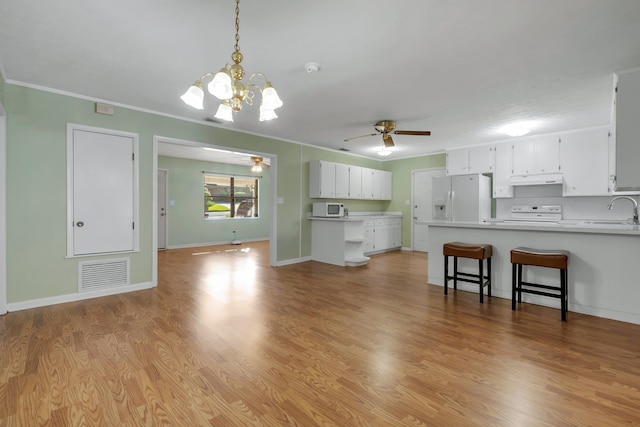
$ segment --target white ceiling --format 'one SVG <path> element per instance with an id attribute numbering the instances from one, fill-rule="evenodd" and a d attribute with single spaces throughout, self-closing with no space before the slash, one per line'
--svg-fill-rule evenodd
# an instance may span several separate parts
<path id="1" fill-rule="evenodd" d="M 233 123 L 219 126 L 332 149 L 347 147 L 354 153 L 375 158 L 383 143 L 378 136 L 345 143 L 343 139 L 373 132 L 372 124 L 381 119 L 397 120 L 398 130 L 431 130 L 431 137 L 395 136 L 396 148 L 388 160 L 436 152 L 449 148 L 505 139 L 497 129 L 514 121 L 535 120 L 532 135 L 609 124 L 611 112 L 613 72 L 640 66 L 640 0 L 378 0 L 272 1 L 243 0 L 240 5 L 240 45 L 247 73 L 265 72 L 284 101 L 277 120 L 259 123 L 257 106 L 244 108 Z M 100 1 L 72 0 L 45 2 L 38 0 L 4 0 L 0 2 L 0 59 L 7 81 L 45 87 L 196 120 L 215 115 L 216 102 L 206 103 L 205 112 L 185 106 L 178 97 L 203 73 L 217 70 L 229 61 L 234 42 L 234 0 L 122 0 Z M 308 75 L 303 66 L 308 62 L 319 62 L 321 71 Z"/>

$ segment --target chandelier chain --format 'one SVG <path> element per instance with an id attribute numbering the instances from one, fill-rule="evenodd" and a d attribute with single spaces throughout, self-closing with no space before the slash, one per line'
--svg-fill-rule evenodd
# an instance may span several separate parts
<path id="1" fill-rule="evenodd" d="M 236 32 L 235 37 L 235 45 L 234 47 L 235 51 L 240 51 L 239 44 L 239 0 L 236 0 L 236 5 L 235 12 L 236 16 L 235 25 Z"/>

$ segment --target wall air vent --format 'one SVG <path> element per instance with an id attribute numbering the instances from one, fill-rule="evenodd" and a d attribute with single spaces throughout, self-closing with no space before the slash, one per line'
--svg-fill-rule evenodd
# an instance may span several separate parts
<path id="1" fill-rule="evenodd" d="M 129 267 L 129 258 L 94 261 L 78 262 L 78 292 L 84 292 L 93 291 L 124 286 L 129 285 L 130 276 Z"/>

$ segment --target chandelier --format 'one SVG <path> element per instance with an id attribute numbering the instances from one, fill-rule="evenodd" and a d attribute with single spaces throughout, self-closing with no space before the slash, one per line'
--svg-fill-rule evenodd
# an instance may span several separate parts
<path id="1" fill-rule="evenodd" d="M 262 95 L 259 120 L 264 121 L 277 118 L 275 110 L 283 105 L 276 91 L 263 73 L 257 72 L 250 75 L 245 85 L 243 80 L 245 72 L 241 64 L 243 57 L 239 45 L 239 0 L 236 0 L 235 17 L 235 30 L 236 28 L 234 51 L 231 55 L 234 64 L 226 64 L 218 73 L 206 72 L 180 97 L 186 104 L 200 110 L 204 109 L 204 80 L 213 76 L 207 87 L 209 93 L 221 100 L 215 118 L 233 122 L 233 113 L 241 111 L 243 103 L 252 106 L 255 95 L 254 90 L 259 90 Z M 264 80 L 263 86 L 256 85 L 251 81 L 258 76 Z"/>

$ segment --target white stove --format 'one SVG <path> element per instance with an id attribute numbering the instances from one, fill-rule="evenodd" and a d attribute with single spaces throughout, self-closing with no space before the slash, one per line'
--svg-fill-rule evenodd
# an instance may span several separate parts
<path id="1" fill-rule="evenodd" d="M 513 205 L 510 214 L 509 218 L 504 221 L 507 222 L 516 222 L 520 223 L 524 222 L 535 223 L 557 223 L 562 220 L 562 205 Z"/>

